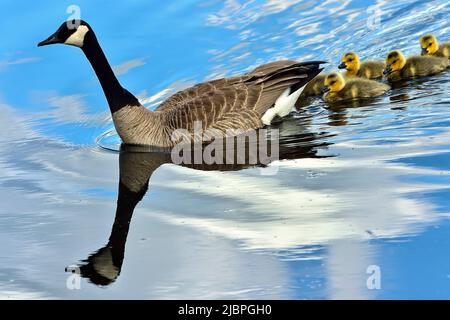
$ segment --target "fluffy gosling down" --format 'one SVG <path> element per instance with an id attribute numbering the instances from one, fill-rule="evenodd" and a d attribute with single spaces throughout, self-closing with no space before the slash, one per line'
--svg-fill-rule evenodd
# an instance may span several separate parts
<path id="1" fill-rule="evenodd" d="M 324 74 L 320 74 L 316 76 L 312 79 L 312 80 L 308 82 L 300 96 L 302 98 L 309 97 L 318 96 L 322 95 L 322 91 L 323 85 L 326 75 Z"/>
<path id="2" fill-rule="evenodd" d="M 385 78 L 389 81 L 394 81 L 416 77 L 432 75 L 439 73 L 443 71 L 450 66 L 450 60 L 445 58 L 432 56 L 412 56 L 407 58 L 398 50 L 388 53 L 386 60 L 386 67 L 384 71 Z"/>
<path id="3" fill-rule="evenodd" d="M 422 36 L 420 39 L 420 45 L 422 50 L 421 55 L 425 55 L 450 58 L 450 42 L 448 42 L 440 44 L 435 36 L 430 34 L 429 34 Z"/>
<path id="4" fill-rule="evenodd" d="M 345 77 L 350 77 L 354 76 L 369 79 L 381 78 L 383 75 L 383 71 L 385 67 L 385 63 L 382 61 L 368 61 L 360 62 L 359 56 L 353 52 L 347 52 L 342 56 L 341 63 L 338 67 L 340 69 L 346 69 Z"/>
<path id="5" fill-rule="evenodd" d="M 338 67 L 340 69 L 346 69 L 346 73 L 344 75 L 345 78 L 356 77 L 371 79 L 381 78 L 386 65 L 384 61 L 367 61 L 361 62 L 358 55 L 353 52 L 347 52 L 342 56 L 341 63 Z M 327 75 L 325 74 L 321 74 L 317 76 L 306 85 L 300 97 L 304 97 L 317 96 L 322 95 L 322 90 L 325 79 Z"/>
<path id="6" fill-rule="evenodd" d="M 333 72 L 326 76 L 323 89 L 325 92 L 323 98 L 326 102 L 334 102 L 357 99 L 376 97 L 386 93 L 390 88 L 388 85 L 372 80 L 360 78 L 349 78 L 345 80 L 341 73 Z"/>

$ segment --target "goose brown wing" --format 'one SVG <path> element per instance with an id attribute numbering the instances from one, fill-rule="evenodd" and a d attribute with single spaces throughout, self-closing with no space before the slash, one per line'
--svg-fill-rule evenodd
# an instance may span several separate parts
<path id="1" fill-rule="evenodd" d="M 175 108 L 191 105 L 190 102 L 202 97 L 202 96 L 206 94 L 210 94 L 220 89 L 232 86 L 243 82 L 251 77 L 250 75 L 242 75 L 244 76 L 226 78 L 214 80 L 198 84 L 184 90 L 178 92 L 171 96 L 159 105 L 156 109 L 156 111 L 162 111 Z"/>
<path id="2" fill-rule="evenodd" d="M 297 61 L 289 60 L 282 60 L 280 61 L 272 62 L 259 66 L 246 74 L 239 76 L 214 80 L 198 84 L 184 90 L 178 92 L 171 96 L 159 105 L 156 109 L 156 111 L 162 111 L 183 106 L 196 99 L 206 93 L 210 93 L 216 90 L 221 89 L 246 82 L 250 79 L 265 79 L 270 78 L 271 75 L 275 75 L 279 72 L 286 69 L 291 68 L 295 69 L 295 65 L 305 65 L 307 69 L 309 64 L 313 65 L 312 67 L 314 70 L 314 64 L 319 64 L 324 62 L 314 62 L 302 64 Z M 279 92 L 275 90 L 275 95 Z"/>
<path id="3" fill-rule="evenodd" d="M 282 69 L 295 65 L 299 63 L 298 61 L 288 60 L 283 60 L 279 61 L 276 61 L 261 65 L 249 72 L 249 74 L 259 76 L 264 76 Z"/>
<path id="4" fill-rule="evenodd" d="M 294 91 L 303 86 L 320 72 L 320 61 L 303 63 L 281 61 L 261 66 L 243 76 L 216 80 L 201 84 L 177 93 L 164 102 L 156 111 L 160 111 L 164 124 L 170 128 L 192 130 L 196 121 L 201 121 L 203 130 L 208 128 L 229 129 L 241 129 L 258 128 L 262 126 L 261 117 L 275 102 L 280 95 L 288 88 Z"/>
<path id="5" fill-rule="evenodd" d="M 197 93 L 198 95 L 193 98 L 186 100 L 177 107 L 166 108 L 162 114 L 162 118 L 166 126 L 175 129 L 182 129 L 193 130 L 196 121 L 200 121 L 202 126 L 202 131 L 211 128 L 217 128 L 223 130 L 231 128 L 254 128 L 260 126 L 260 117 L 258 113 L 248 106 L 254 106 L 259 99 L 262 87 L 257 85 L 253 86 L 249 86 L 243 83 L 230 86 L 211 90 L 202 94 Z M 231 121 L 234 116 L 235 120 Z M 239 124 L 243 126 L 236 126 Z"/>

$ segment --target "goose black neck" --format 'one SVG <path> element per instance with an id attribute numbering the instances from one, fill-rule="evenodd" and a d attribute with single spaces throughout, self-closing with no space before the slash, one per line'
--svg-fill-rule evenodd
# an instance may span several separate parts
<path id="1" fill-rule="evenodd" d="M 131 219 L 136 206 L 142 199 L 146 193 L 148 189 L 148 180 L 139 192 L 134 192 L 129 190 L 120 180 L 119 187 L 116 214 L 115 219 L 111 233 L 108 243 L 108 246 L 119 252 L 124 250 L 127 237 L 129 229 Z"/>
<path id="2" fill-rule="evenodd" d="M 103 51 L 100 46 L 96 37 L 92 30 L 85 35 L 84 44 L 82 48 L 83 51 L 90 62 L 98 78 L 103 90 L 112 113 L 119 110 L 126 105 L 139 105 L 137 98 L 121 86 L 112 69 Z"/>

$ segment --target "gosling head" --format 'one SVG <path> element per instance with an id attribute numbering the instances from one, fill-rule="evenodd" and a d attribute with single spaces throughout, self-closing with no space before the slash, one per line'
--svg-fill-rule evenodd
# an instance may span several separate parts
<path id="1" fill-rule="evenodd" d="M 424 55 L 432 55 L 438 51 L 439 47 L 439 45 L 437 39 L 434 35 L 429 34 L 422 36 L 420 39 L 420 45 L 422 50 L 421 54 Z"/>
<path id="2" fill-rule="evenodd" d="M 63 44 L 75 46 L 81 48 L 83 48 L 85 41 L 86 36 L 91 30 L 90 26 L 86 22 L 82 20 L 70 20 L 63 23 L 57 30 L 57 31 L 45 40 L 38 43 L 38 47 L 42 46 L 54 44 Z"/>
<path id="3" fill-rule="evenodd" d="M 401 70 L 405 65 L 406 63 L 406 59 L 402 53 L 398 50 L 396 50 L 389 53 L 388 54 L 386 60 L 386 66 L 383 72 L 384 75 L 388 75 L 392 73 L 393 72 Z"/>
<path id="4" fill-rule="evenodd" d="M 325 77 L 324 84 L 323 92 L 325 93 L 334 92 L 338 92 L 342 90 L 345 86 L 345 80 L 341 73 L 335 72 L 333 72 L 329 74 Z"/>
<path id="5" fill-rule="evenodd" d="M 342 56 L 341 63 L 338 67 L 340 69 L 346 69 L 348 74 L 356 74 L 358 71 L 360 67 L 360 62 L 359 57 L 356 53 L 352 52 L 347 52 Z"/>

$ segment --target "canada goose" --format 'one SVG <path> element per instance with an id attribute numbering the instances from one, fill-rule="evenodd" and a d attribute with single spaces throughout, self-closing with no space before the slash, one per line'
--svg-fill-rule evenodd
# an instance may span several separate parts
<path id="1" fill-rule="evenodd" d="M 82 20 L 75 20 L 62 24 L 56 32 L 47 39 L 39 43 L 38 46 L 60 43 L 81 48 L 90 62 L 100 82 L 109 105 L 115 127 L 124 144 L 151 145 L 165 148 L 175 146 L 179 141 L 172 139 L 172 135 L 177 129 L 181 129 L 182 138 L 196 141 L 204 139 L 197 134 L 193 136 L 194 124 L 201 122 L 201 134 L 210 129 L 224 133 L 230 129 L 241 131 L 261 128 L 265 125 L 269 125 L 275 116 L 283 117 L 291 111 L 304 86 L 322 70 L 320 67 L 321 61 L 306 62 L 302 63 L 294 61 L 280 61 L 263 65 L 244 75 L 210 81 L 196 85 L 173 95 L 159 105 L 155 111 L 151 111 L 142 106 L 134 95 L 122 87 L 113 72 L 104 54 L 90 25 Z"/>
<path id="2" fill-rule="evenodd" d="M 346 69 L 345 77 L 355 76 L 363 78 L 371 79 L 380 78 L 383 76 L 383 71 L 385 67 L 385 63 L 382 61 L 368 61 L 360 62 L 359 56 L 353 52 L 347 52 L 342 56 L 341 63 L 338 67 L 340 69 Z"/>
<path id="3" fill-rule="evenodd" d="M 442 43 L 440 44 L 435 36 L 430 34 L 429 34 L 422 36 L 420 39 L 420 45 L 422 50 L 421 54 L 423 55 L 427 55 L 439 57 L 443 57 L 450 58 L 450 42 Z"/>
<path id="4" fill-rule="evenodd" d="M 383 73 L 388 81 L 396 81 L 404 79 L 407 79 L 419 76 L 426 76 L 436 74 L 446 69 L 450 64 L 450 60 L 442 57 L 426 56 L 413 56 L 406 59 L 404 55 L 398 50 L 388 53 L 386 60 L 386 67 Z"/>
<path id="5" fill-rule="evenodd" d="M 388 85 L 372 80 L 360 78 L 349 78 L 345 80 L 341 73 L 335 72 L 331 72 L 325 79 L 324 83 L 325 87 L 324 89 L 325 93 L 323 97 L 326 102 L 333 102 L 356 99 L 376 97 L 382 95 L 390 89 Z"/>

